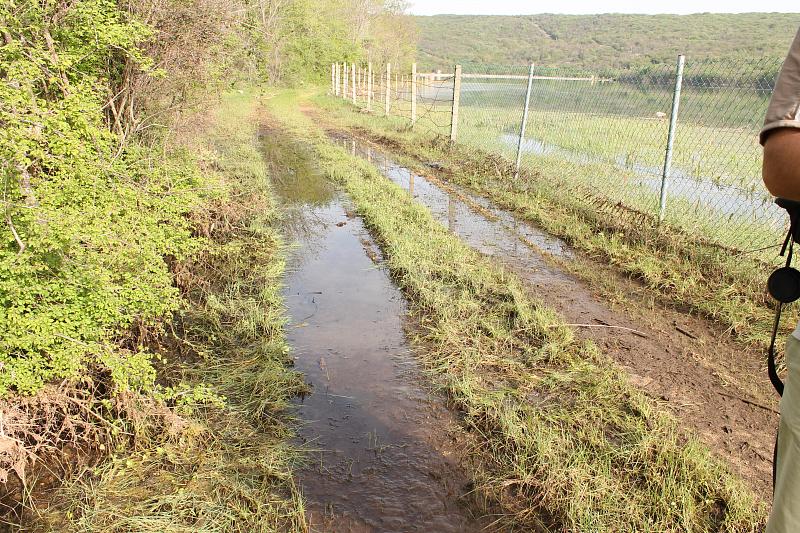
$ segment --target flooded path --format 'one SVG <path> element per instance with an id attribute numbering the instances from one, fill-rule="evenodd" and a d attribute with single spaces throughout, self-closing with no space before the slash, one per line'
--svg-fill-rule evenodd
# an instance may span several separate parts
<path id="1" fill-rule="evenodd" d="M 383 151 L 347 136 L 333 135 L 335 141 L 356 155 L 368 160 L 389 179 L 409 192 L 413 199 L 428 208 L 437 220 L 473 248 L 495 259 L 522 279 L 536 297 L 561 314 L 567 323 L 574 327 L 579 338 L 591 340 L 628 372 L 632 381 L 646 393 L 666 406 L 719 455 L 723 457 L 767 500 L 770 494 L 773 430 L 777 422 L 774 399 L 760 368 L 760 359 L 702 320 L 666 307 L 656 309 L 652 301 L 645 307 L 633 307 L 632 311 L 613 309 L 605 298 L 547 256 L 553 255 L 569 262 L 575 253 L 562 241 L 494 206 L 485 198 L 473 195 L 450 183 L 445 184 L 430 176 L 421 176 L 396 163 Z M 752 396 L 754 389 L 764 395 Z"/>
<path id="2" fill-rule="evenodd" d="M 286 332 L 298 368 L 314 388 L 299 404 L 299 415 L 304 423 L 299 434 L 306 448 L 311 449 L 310 464 L 297 475 L 307 503 L 307 516 L 314 532 L 479 532 L 484 523 L 472 518 L 469 511 L 469 479 L 461 465 L 464 435 L 440 398 L 426 390 L 404 332 L 405 305 L 401 294 L 380 265 L 380 254 L 359 219 L 351 215 L 346 200 L 316 168 L 302 146 L 292 144 L 275 132 L 263 131 L 260 140 L 277 194 L 286 208 L 285 234 L 298 245 L 290 255 L 285 296 L 291 319 Z"/>

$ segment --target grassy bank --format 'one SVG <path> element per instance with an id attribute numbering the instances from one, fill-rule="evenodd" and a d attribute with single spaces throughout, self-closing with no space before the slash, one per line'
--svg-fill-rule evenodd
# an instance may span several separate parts
<path id="1" fill-rule="evenodd" d="M 464 424 L 478 436 L 473 473 L 478 489 L 503 509 L 502 521 L 528 530 L 542 528 L 572 531 L 756 531 L 764 519 L 764 506 L 698 442 L 680 431 L 673 420 L 627 382 L 625 374 L 591 344 L 578 342 L 562 320 L 523 290 L 517 279 L 478 254 L 436 223 L 429 212 L 410 200 L 407 193 L 379 174 L 373 166 L 329 142 L 319 128 L 297 111 L 298 96 L 288 92 L 268 101 L 273 113 L 294 134 L 313 145 L 323 169 L 346 188 L 358 211 L 384 248 L 391 272 L 411 302 L 411 312 L 420 325 L 417 341 L 426 368 L 464 414 Z"/>
<path id="2" fill-rule="evenodd" d="M 160 409 L 169 409 L 163 426 L 153 428 L 149 438 L 121 444 L 106 461 L 83 472 L 59 491 L 33 529 L 68 531 L 302 531 L 306 530 L 302 500 L 290 474 L 299 454 L 286 442 L 291 433 L 286 411 L 288 398 L 305 388 L 300 376 L 290 370 L 283 330 L 285 315 L 280 291 L 284 266 L 281 240 L 273 225 L 277 212 L 264 164 L 254 142 L 256 125 L 253 95 L 229 95 L 191 148 L 198 156 L 204 172 L 212 174 L 223 192 L 215 202 L 193 215 L 192 223 L 198 233 L 206 238 L 208 245 L 174 267 L 176 283 L 182 295 L 181 306 L 159 348 L 164 363 L 159 366 L 160 381 L 174 393 L 175 401 L 154 404 Z"/>
<path id="3" fill-rule="evenodd" d="M 587 190 L 582 194 L 562 185 L 586 179 L 599 170 L 593 166 L 533 156 L 529 167 L 535 169 L 516 178 L 509 161 L 476 149 L 459 145 L 452 146 L 444 140 L 422 132 L 409 130 L 404 119 L 360 114 L 341 101 L 321 96 L 314 100 L 334 127 L 353 128 L 371 139 L 387 144 L 415 161 L 409 165 L 424 173 L 424 162 L 434 161 L 442 167 L 439 175 L 492 199 L 500 206 L 562 238 L 591 257 L 610 264 L 641 281 L 657 295 L 719 322 L 742 340 L 764 346 L 768 340 L 771 326 L 772 304 L 764 289 L 765 279 L 771 267 L 749 254 L 738 253 L 705 243 L 683 232 L 663 227 L 659 230 L 651 217 L 609 202 L 594 201 Z M 792 323 L 794 316 L 784 322 Z"/>

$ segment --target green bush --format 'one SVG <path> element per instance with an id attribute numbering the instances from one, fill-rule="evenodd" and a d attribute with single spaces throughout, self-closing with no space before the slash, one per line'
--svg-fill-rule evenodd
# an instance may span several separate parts
<path id="1" fill-rule="evenodd" d="M 68 7 L 27 2 L 0 5 L 0 81 L 0 173 L 2 177 L 4 209 L 0 267 L 0 396 L 12 393 L 33 394 L 48 381 L 75 378 L 97 367 L 104 369 L 118 388 L 146 388 L 155 381 L 149 353 L 137 342 L 120 343 L 134 325 L 142 332 L 178 306 L 177 293 L 165 258 L 180 258 L 203 244 L 192 236 L 186 215 L 203 201 L 204 178 L 186 154 L 159 154 L 131 143 L 123 144 L 107 127 L 103 110 L 121 58 L 146 70 L 150 65 L 136 45 L 151 34 L 146 26 L 131 20 L 110 0 L 87 0 Z"/>

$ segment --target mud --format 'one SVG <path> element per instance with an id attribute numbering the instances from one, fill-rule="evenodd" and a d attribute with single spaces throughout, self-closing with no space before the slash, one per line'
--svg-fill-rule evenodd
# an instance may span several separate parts
<path id="1" fill-rule="evenodd" d="M 737 343 L 718 326 L 656 301 L 639 286 L 610 268 L 582 257 L 561 241 L 495 207 L 484 198 L 475 196 L 430 174 L 423 176 L 393 162 L 386 153 L 367 142 L 336 135 L 335 139 L 354 153 L 370 161 L 388 177 L 430 210 L 435 218 L 475 249 L 495 259 L 520 276 L 533 295 L 560 313 L 576 330 L 579 337 L 593 341 L 628 372 L 633 383 L 674 413 L 684 426 L 692 430 L 719 456 L 723 458 L 766 500 L 770 500 L 772 450 L 777 422 L 777 402 L 760 367 L 760 355 Z M 591 272 L 580 278 L 573 273 L 581 270 Z M 582 278 L 602 281 L 590 284 Z"/>
<path id="2" fill-rule="evenodd" d="M 299 402 L 298 415 L 303 421 L 300 442 L 311 451 L 309 464 L 297 477 L 307 501 L 307 515 L 313 531 L 338 532 L 479 532 L 486 523 L 472 516 L 471 510 L 477 508 L 471 498 L 469 478 L 463 467 L 466 437 L 440 397 L 427 390 L 404 332 L 405 302 L 381 265 L 380 253 L 359 219 L 353 216 L 345 198 L 322 176 L 303 147 L 291 144 L 275 132 L 263 131 L 261 140 L 278 196 L 286 207 L 285 232 L 296 245 L 290 255 L 285 295 L 291 321 L 286 330 L 297 368 L 312 385 L 312 392 Z"/>

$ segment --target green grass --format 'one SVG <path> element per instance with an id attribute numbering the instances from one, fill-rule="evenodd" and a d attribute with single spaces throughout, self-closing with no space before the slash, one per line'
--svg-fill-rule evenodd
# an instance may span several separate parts
<path id="1" fill-rule="evenodd" d="M 525 138 L 538 140 L 580 157 L 612 163 L 621 160 L 628 164 L 634 163 L 652 169 L 659 176 L 663 164 L 669 121 L 655 118 L 654 113 L 660 109 L 670 110 L 668 106 L 654 106 L 652 112 L 646 115 L 604 115 L 600 113 L 566 109 L 544 110 L 534 107 L 527 126 Z M 679 122 L 673 153 L 673 169 L 701 182 L 704 177 L 713 179 L 715 184 L 732 185 L 766 195 L 760 180 L 761 150 L 757 137 L 758 129 L 752 125 L 746 129 L 717 127 L 688 122 Z M 521 117 L 521 105 L 510 99 L 508 107 L 488 107 L 475 104 L 461 107 L 462 141 L 484 148 L 490 148 L 502 134 L 518 135 Z M 754 122 L 765 113 L 766 104 L 765 100 L 763 105 L 753 109 L 752 117 Z M 516 143 L 509 147 L 506 143 L 501 146 L 515 155 Z M 657 200 L 658 190 L 651 194 Z"/>
<path id="2" fill-rule="evenodd" d="M 541 528 L 574 531 L 756 531 L 763 523 L 765 510 L 752 493 L 695 439 L 682 433 L 674 420 L 628 383 L 626 375 L 592 344 L 578 341 L 560 318 L 524 290 L 517 279 L 457 239 L 371 165 L 332 144 L 312 121 L 299 113 L 297 93 L 283 93 L 268 102 L 273 113 L 290 132 L 313 145 L 322 168 L 345 188 L 386 254 L 390 270 L 411 303 L 410 311 L 419 326 L 416 342 L 425 367 L 464 415 L 463 422 L 478 438 L 473 469 L 477 488 L 502 509 L 501 522 L 526 530 Z"/>
<path id="3" fill-rule="evenodd" d="M 387 142 L 398 151 L 413 158 L 419 171 L 428 172 L 419 162 L 434 161 L 442 165 L 444 177 L 491 199 L 500 206 L 560 237 L 590 257 L 611 265 L 643 282 L 655 294 L 690 310 L 716 320 L 742 341 L 765 347 L 771 334 L 773 306 L 764 288 L 766 277 L 773 267 L 755 254 L 738 253 L 706 243 L 694 234 L 664 226 L 658 229 L 652 216 L 633 211 L 593 195 L 593 190 L 581 185 L 599 176 L 606 176 L 607 167 L 599 164 L 581 164 L 550 157 L 529 156 L 525 172 L 517 179 L 513 178 L 513 167 L 508 160 L 486 151 L 459 144 L 454 146 L 424 130 L 410 130 L 404 118 L 354 113 L 350 105 L 329 97 L 317 97 L 314 101 L 327 112 L 332 124 L 346 128 L 353 128 L 377 141 Z M 798 313 L 793 309 L 786 318 L 785 324 L 796 322 Z M 760 256 L 777 256 L 777 239 L 775 248 L 762 252 Z"/>
<path id="4" fill-rule="evenodd" d="M 225 199 L 193 217 L 197 231 L 208 236 L 210 244 L 200 253 L 176 267 L 176 280 L 185 300 L 162 350 L 170 360 L 161 370 L 163 380 L 191 384 L 225 399 L 223 407 L 192 396 L 184 398 L 165 415 L 166 422 L 151 438 L 115 449 L 110 459 L 84 472 L 61 489 L 34 529 L 66 531 L 209 532 L 306 531 L 303 501 L 291 475 L 300 453 L 287 443 L 292 434 L 287 411 L 289 398 L 305 389 L 301 376 L 289 369 L 288 347 L 284 338 L 285 315 L 281 293 L 284 268 L 283 243 L 273 224 L 279 212 L 273 198 L 265 164 L 254 143 L 254 95 L 227 95 L 217 114 L 218 124 L 203 137 L 199 155 L 207 171 L 218 175 L 226 191 Z"/>

